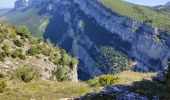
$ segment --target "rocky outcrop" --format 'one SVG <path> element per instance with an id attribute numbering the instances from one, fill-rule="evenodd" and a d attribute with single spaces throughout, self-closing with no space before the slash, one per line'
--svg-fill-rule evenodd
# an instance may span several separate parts
<path id="1" fill-rule="evenodd" d="M 82 97 L 78 100 L 148 100 L 150 99 L 146 97 L 136 93 L 129 91 L 124 89 L 124 85 L 110 85 L 105 87 L 98 93 L 94 93 L 96 92 L 90 93 L 89 93 L 83 97 Z"/>
<path id="2" fill-rule="evenodd" d="M 27 0 L 17 0 L 15 3 L 15 8 L 16 10 L 20 10 L 25 8 L 28 7 L 29 3 Z"/>
<path id="3" fill-rule="evenodd" d="M 168 71 L 168 67 L 166 67 L 166 68 L 162 70 L 157 73 L 156 74 L 153 78 L 153 80 L 157 81 L 162 83 L 166 81 L 165 79 L 165 75 L 166 75 Z"/>
<path id="4" fill-rule="evenodd" d="M 1 41 L 0 42 L 0 73 L 1 75 L 10 76 L 16 71 L 16 69 L 24 67 L 31 67 L 36 69 L 40 72 L 42 77 L 41 78 L 46 80 L 65 81 L 69 81 L 78 82 L 77 67 L 78 62 L 77 59 L 73 58 L 69 55 L 67 54 L 65 50 L 60 49 L 60 48 L 49 43 L 48 44 L 43 41 L 39 39 L 29 35 L 29 32 L 24 33 L 26 29 L 24 28 L 26 27 L 12 27 L 3 23 L 3 24 L 0 25 L 0 29 L 4 31 L 0 32 Z M 22 31 L 18 32 L 21 28 Z M 27 34 L 28 35 L 23 35 L 23 34 Z M 7 30 L 6 32 L 3 30 Z"/>

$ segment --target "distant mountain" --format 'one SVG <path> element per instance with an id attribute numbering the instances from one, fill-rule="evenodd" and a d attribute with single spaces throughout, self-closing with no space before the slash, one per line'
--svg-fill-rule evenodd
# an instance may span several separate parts
<path id="1" fill-rule="evenodd" d="M 11 8 L 0 8 L 0 15 L 2 15 L 9 12 L 9 11 L 13 9 Z"/>
<path id="2" fill-rule="evenodd" d="M 153 7 L 156 11 L 160 12 L 165 14 L 170 13 L 170 2 L 167 2 L 165 5 L 161 5 Z"/>
<path id="3" fill-rule="evenodd" d="M 166 6 L 170 6 L 170 2 L 168 2 L 164 5 Z"/>

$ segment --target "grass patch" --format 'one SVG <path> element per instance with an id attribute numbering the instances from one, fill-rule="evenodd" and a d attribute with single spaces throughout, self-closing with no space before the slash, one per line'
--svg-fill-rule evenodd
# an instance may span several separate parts
<path id="1" fill-rule="evenodd" d="M 86 82 L 91 86 L 105 86 L 111 84 L 123 84 L 130 83 L 135 81 L 139 81 L 145 78 L 150 77 L 154 75 L 154 73 L 143 73 L 128 71 L 124 71 L 116 75 L 104 75 L 97 77 L 94 78 Z"/>
<path id="2" fill-rule="evenodd" d="M 38 81 L 33 81 L 29 83 L 19 82 L 15 81 L 11 82 L 8 82 L 8 86 L 6 91 L 4 93 L 0 94 L 0 100 L 28 100 L 32 99 L 39 100 L 57 100 L 61 98 L 78 97 L 87 93 L 93 91 L 93 88 L 89 87 L 87 84 L 79 82 L 80 83 L 68 82 L 57 82 L 53 81 L 37 80 Z"/>

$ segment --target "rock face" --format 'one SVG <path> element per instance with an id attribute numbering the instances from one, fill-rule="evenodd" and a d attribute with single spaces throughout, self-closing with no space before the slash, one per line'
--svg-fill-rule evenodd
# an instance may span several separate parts
<path id="1" fill-rule="evenodd" d="M 16 10 L 20 10 L 25 8 L 28 7 L 29 3 L 27 0 L 17 0 L 15 3 L 15 8 Z"/>
<path id="2" fill-rule="evenodd" d="M 112 86 L 114 85 L 110 85 L 105 87 L 98 93 L 90 93 L 85 96 L 80 98 L 79 100 L 149 100 L 148 98 L 139 94 L 132 92 L 131 92 L 127 90 L 123 89 L 123 85 L 116 85 Z"/>
<path id="3" fill-rule="evenodd" d="M 78 70 L 79 74 L 79 78 L 84 80 L 88 79 L 93 76 L 97 76 L 106 73 L 102 69 L 100 65 L 96 64 L 102 60 L 97 60 L 101 54 L 100 47 L 105 46 L 109 46 L 119 51 L 128 56 L 128 58 L 132 60 L 133 64 L 131 65 L 133 70 L 142 72 L 149 71 L 158 71 L 162 69 L 167 66 L 167 60 L 170 55 L 170 36 L 165 36 L 166 32 L 162 30 L 153 27 L 145 23 L 138 22 L 116 13 L 107 8 L 101 4 L 96 0 L 40 0 L 42 1 L 36 0 L 31 0 L 28 7 L 37 7 L 42 9 L 41 12 L 44 11 L 48 12 L 52 16 L 46 29 L 43 36 L 46 39 L 50 39 L 53 43 L 58 44 L 69 52 L 73 55 L 79 57 L 80 63 Z"/>

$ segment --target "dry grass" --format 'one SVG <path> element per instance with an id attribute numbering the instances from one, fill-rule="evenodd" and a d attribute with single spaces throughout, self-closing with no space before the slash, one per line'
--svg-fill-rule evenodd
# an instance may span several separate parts
<path id="1" fill-rule="evenodd" d="M 116 75 L 120 78 L 120 79 L 119 83 L 122 84 L 128 83 L 136 81 L 139 81 L 145 78 L 152 77 L 155 73 L 150 72 L 148 73 L 143 73 L 128 71 L 124 71 Z"/>
<path id="2" fill-rule="evenodd" d="M 155 73 L 143 73 L 128 71 L 124 71 L 116 75 L 112 75 L 112 77 L 109 75 L 109 77 L 107 77 L 108 75 L 104 75 L 97 77 L 94 78 L 89 80 L 87 83 L 91 86 L 95 85 L 96 86 L 100 86 L 101 84 L 101 82 L 108 81 L 112 82 L 110 84 L 109 82 L 104 85 L 113 84 L 124 84 L 131 83 L 136 81 L 140 81 L 146 78 L 152 77 L 154 74 Z"/>
<path id="3" fill-rule="evenodd" d="M 61 98 L 78 97 L 85 94 L 86 93 L 94 91 L 92 90 L 94 89 L 90 87 L 84 83 L 80 82 L 79 83 L 69 82 L 56 82 L 52 81 L 38 80 L 39 81 L 34 81 L 29 83 L 25 83 L 17 81 L 8 82 L 8 86 L 5 92 L 1 94 L 0 95 L 0 100 L 29 100 L 33 99 L 38 100 L 57 100 Z"/>

